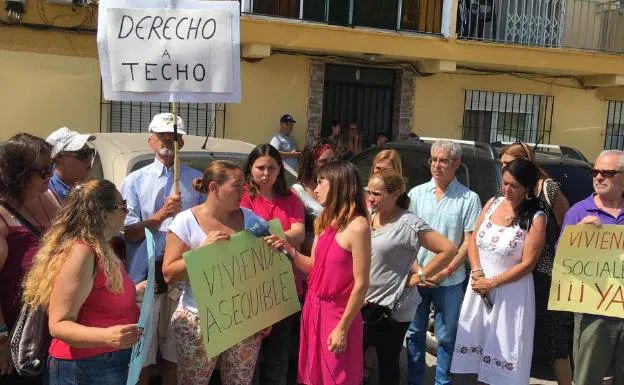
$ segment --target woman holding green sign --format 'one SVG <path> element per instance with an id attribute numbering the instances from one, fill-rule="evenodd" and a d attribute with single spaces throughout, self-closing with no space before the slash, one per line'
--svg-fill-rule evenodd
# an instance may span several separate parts
<path id="1" fill-rule="evenodd" d="M 221 379 L 224 385 L 247 385 L 251 383 L 261 342 L 266 333 L 262 332 L 251 336 L 236 344 L 216 357 L 208 358 L 205 350 L 197 307 L 190 284 L 186 265 L 182 255 L 187 251 L 228 239 L 237 232 L 244 230 L 244 218 L 249 215 L 255 215 L 249 210 L 240 208 L 240 202 L 243 195 L 244 175 L 240 168 L 231 162 L 223 161 L 215 161 L 208 166 L 202 177 L 194 180 L 194 189 L 208 196 L 205 203 L 179 213 L 170 225 L 163 263 L 163 275 L 169 285 L 182 281 L 186 283 L 180 302 L 172 317 L 178 361 L 177 371 L 178 383 L 198 385 L 209 383 L 216 364 L 220 364 Z"/>
<path id="2" fill-rule="evenodd" d="M 298 382 L 310 385 L 360 385 L 363 378 L 363 324 L 360 312 L 368 288 L 371 253 L 371 234 L 367 219 L 362 186 L 356 169 L 350 162 L 331 162 L 318 171 L 315 195 L 325 209 L 315 222 L 315 237 L 311 257 L 303 255 L 287 242 L 276 236 L 266 237 L 267 244 L 277 249 L 283 247 L 293 256 L 297 268 L 309 274 L 309 285 L 301 319 L 300 345 L 298 371 Z"/>

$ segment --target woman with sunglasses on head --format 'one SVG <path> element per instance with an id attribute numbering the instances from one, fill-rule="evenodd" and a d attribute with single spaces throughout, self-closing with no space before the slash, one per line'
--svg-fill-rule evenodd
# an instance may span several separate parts
<path id="1" fill-rule="evenodd" d="M 299 249 L 305 238 L 304 209 L 302 204 L 298 197 L 287 188 L 282 160 L 279 152 L 271 144 L 263 144 L 258 146 L 249 154 L 245 170 L 246 187 L 240 205 L 250 210 L 267 221 L 278 219 L 289 242 Z M 297 316 L 292 316 L 284 319 L 273 325 L 271 332 L 263 341 L 260 355 L 261 359 L 256 370 L 256 377 L 260 385 L 286 385 L 288 370 L 288 356 L 293 320 Z M 303 282 L 300 272 L 294 271 L 299 296 L 303 295 Z"/>
<path id="2" fill-rule="evenodd" d="M 552 278 L 552 272 L 556 246 L 562 224 L 566 213 L 569 208 L 569 203 L 560 190 L 560 185 L 555 181 L 536 163 L 534 151 L 524 142 L 517 142 L 504 148 L 500 159 L 503 167 L 507 165 L 512 161 L 519 158 L 528 160 L 534 164 L 538 171 L 539 178 L 533 193 L 537 199 L 541 210 L 545 213 L 547 218 L 545 243 L 533 274 L 535 287 L 536 307 L 536 318 L 534 347 L 534 354 L 537 359 L 550 362 L 559 385 L 572 385 L 572 373 L 570 359 L 570 342 L 572 337 L 573 319 L 573 313 L 548 310 L 548 301 Z"/>
<path id="3" fill-rule="evenodd" d="M 391 149 L 387 149 L 379 152 L 374 158 L 372 163 L 370 177 L 371 177 L 376 173 L 382 170 L 389 169 L 393 170 L 401 175 L 403 174 L 402 163 L 400 155 L 396 150 Z"/>
<path id="4" fill-rule="evenodd" d="M 321 139 L 319 143 L 313 146 L 306 146 L 303 150 L 301 154 L 297 176 L 297 182 L 290 188 L 300 199 L 305 209 L 305 238 L 301 248 L 301 252 L 307 255 L 310 253 L 314 237 L 314 222 L 321 212 L 323 208 L 314 195 L 314 191 L 317 185 L 316 176 L 316 171 L 334 159 L 335 153 L 330 142 L 325 139 Z"/>
<path id="5" fill-rule="evenodd" d="M 387 169 L 374 174 L 369 180 L 367 190 L 369 202 L 373 212 L 370 221 L 372 236 L 372 248 L 370 282 L 363 311 L 364 316 L 364 350 L 371 346 L 376 349 L 379 365 L 379 378 L 383 379 L 384 384 L 399 385 L 399 362 L 405 336 L 421 298 L 414 286 L 426 284 L 420 281 L 422 276 L 433 276 L 447 266 L 458 250 L 453 243 L 440 234 L 434 231 L 421 219 L 409 211 L 409 199 L 405 193 L 405 184 L 402 176 L 393 170 Z M 413 267 L 418 252 L 421 246 L 437 254 L 418 275 L 411 272 L 420 272 L 420 267 Z"/>
<path id="6" fill-rule="evenodd" d="M 309 284 L 301 318 L 300 346 L 299 351 L 298 382 L 309 385 L 360 385 L 363 379 L 362 322 L 360 311 L 367 291 L 370 271 L 371 237 L 364 202 L 362 185 L 355 166 L 345 161 L 329 163 L 319 170 L 317 176 L 317 186 L 314 192 L 324 209 L 315 222 L 315 239 L 310 257 L 298 252 L 294 246 L 276 236 L 265 237 L 268 244 L 277 250 L 283 247 L 293 256 L 296 267 L 309 274 Z"/>
<path id="7" fill-rule="evenodd" d="M 23 132 L 10 138 L 0 149 L 0 382 L 14 385 L 41 383 L 41 378 L 20 377 L 16 374 L 10 356 L 8 342 L 8 334 L 12 329 L 21 309 L 21 286 L 23 278 L 32 265 L 33 258 L 40 245 L 41 236 L 51 224 L 59 208 L 57 197 L 47 188 L 55 166 L 50 155 L 50 146 L 42 139 Z"/>
<path id="8" fill-rule="evenodd" d="M 477 373 L 479 382 L 494 385 L 525 385 L 529 383 L 532 358 L 535 314 L 535 296 L 532 272 L 543 247 L 545 238 L 546 216 L 540 209 L 537 199 L 533 194 L 539 176 L 537 166 L 525 159 L 515 159 L 503 168 L 503 195 L 495 197 L 488 202 L 482 211 L 475 227 L 476 231 L 469 240 L 468 255 L 471 267 L 470 290 L 466 291 L 461 308 L 451 368 L 452 373 Z"/>
<path id="9" fill-rule="evenodd" d="M 72 189 L 45 236 L 24 283 L 24 304 L 34 309 L 44 309 L 48 312 L 51 340 L 47 370 L 47 385 L 99 385 L 124 384 L 126 380 L 132 347 L 139 339 L 143 331 L 137 326 L 139 310 L 135 302 L 136 293 L 135 286 L 109 244 L 110 239 L 122 229 L 127 211 L 126 204 L 112 182 L 104 180 L 89 180 Z"/>

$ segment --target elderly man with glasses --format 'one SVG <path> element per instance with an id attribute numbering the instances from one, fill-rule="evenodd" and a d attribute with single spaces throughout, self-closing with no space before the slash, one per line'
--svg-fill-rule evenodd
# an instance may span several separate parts
<path id="1" fill-rule="evenodd" d="M 465 262 L 469 238 L 477 221 L 481 208 L 479 197 L 456 179 L 456 173 L 461 164 L 461 148 L 459 144 L 449 141 L 436 141 L 431 148 L 430 169 L 432 176 L 431 181 L 413 188 L 409 193 L 411 211 L 421 218 L 435 230 L 453 242 L 459 250 L 446 269 L 431 277 L 425 277 L 422 268 L 432 261 L 435 254 L 422 247 L 418 253 L 414 273 L 419 275 L 420 282 L 418 289 L 422 299 L 407 333 L 408 385 L 419 385 L 423 383 L 425 368 L 426 333 L 432 303 L 435 310 L 435 330 L 438 343 L 435 385 L 451 384 L 450 368 L 461 305 L 464 294 L 464 282 L 467 277 Z"/>
<path id="2" fill-rule="evenodd" d="M 624 311 L 622 316 L 618 318 L 587 314 L 575 314 L 574 350 L 574 383 L 580 385 L 600 385 L 610 366 L 614 371 L 613 385 L 624 385 Z M 593 180 L 594 194 L 572 206 L 566 214 L 561 230 L 562 234 L 567 225 L 584 224 L 591 224 L 599 227 L 604 224 L 615 225 L 624 225 L 624 152 L 611 150 L 601 152 L 596 161 L 593 171 Z"/>
<path id="3" fill-rule="evenodd" d="M 55 163 L 55 168 L 54 173 L 49 182 L 49 188 L 57 197 L 59 201 L 63 201 L 72 187 L 77 184 L 89 178 L 96 152 L 94 148 L 90 147 L 88 143 L 96 139 L 94 135 L 81 134 L 66 127 L 62 127 L 55 131 L 46 138 L 46 142 L 52 146 L 51 156 Z"/>

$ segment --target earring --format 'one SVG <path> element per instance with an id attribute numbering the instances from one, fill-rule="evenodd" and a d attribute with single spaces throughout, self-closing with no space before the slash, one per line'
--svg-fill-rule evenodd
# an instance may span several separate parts
<path id="1" fill-rule="evenodd" d="M 526 198 L 526 200 L 530 200 L 533 199 L 533 198 L 530 193 L 527 193 Z"/>

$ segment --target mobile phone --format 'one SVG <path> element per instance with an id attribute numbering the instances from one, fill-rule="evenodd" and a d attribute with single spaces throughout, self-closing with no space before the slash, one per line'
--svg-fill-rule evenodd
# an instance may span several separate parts
<path id="1" fill-rule="evenodd" d="M 484 302 L 484 303 L 488 310 L 490 310 L 493 308 L 493 304 L 488 295 L 486 294 L 481 296 Z"/>

